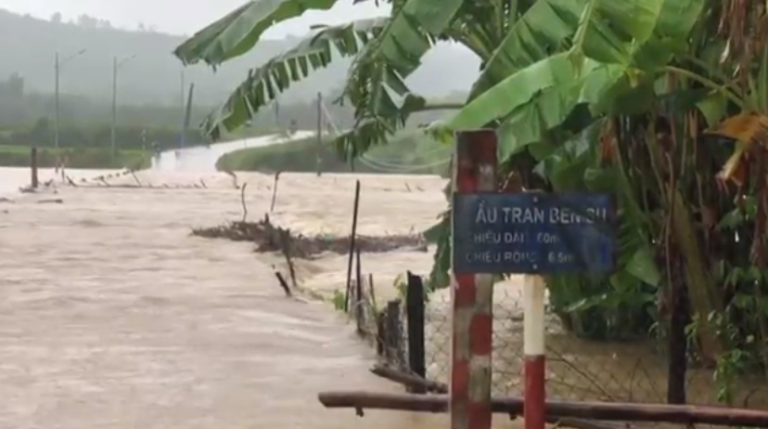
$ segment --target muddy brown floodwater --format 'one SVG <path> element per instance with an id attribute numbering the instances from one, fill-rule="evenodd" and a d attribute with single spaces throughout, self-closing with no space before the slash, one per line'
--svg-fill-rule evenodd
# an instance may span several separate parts
<path id="1" fill-rule="evenodd" d="M 103 172 L 69 172 L 79 185 L 0 202 L 0 428 L 90 429 L 101 428 L 289 428 L 445 429 L 447 416 L 369 410 L 361 420 L 350 410 L 326 410 L 315 399 L 319 391 L 349 389 L 402 392 L 401 388 L 368 374 L 374 358 L 371 348 L 357 340 L 350 323 L 327 302 L 286 298 L 273 277 L 271 265 L 282 263 L 276 256 L 254 253 L 252 244 L 191 237 L 191 227 L 211 226 L 242 219 L 240 194 L 227 174 L 159 171 L 143 171 L 134 176 L 108 177 L 111 187 L 79 181 Z M 591 343 L 563 333 L 554 318 L 549 327 L 548 395 L 573 400 L 664 401 L 667 365 L 643 343 Z M 361 175 L 362 188 L 359 233 L 372 235 L 424 230 L 445 207 L 442 178 Z M 355 176 L 285 174 L 281 176 L 274 220 L 301 233 L 345 233 L 349 231 Z M 520 279 L 515 277 L 494 287 L 494 393 L 521 394 L 520 358 L 522 353 Z M 432 252 L 401 251 L 363 256 L 363 270 L 374 274 L 379 304 L 398 295 L 392 280 L 407 269 L 426 274 L 431 266 Z M 444 290 L 431 295 L 428 311 L 428 335 L 429 377 L 445 381 L 448 367 L 448 292 Z M 318 259 L 299 263 L 299 275 L 304 287 L 329 298 L 344 284 L 347 260 L 345 255 L 326 255 Z M 249 183 L 245 193 L 250 221 L 262 216 L 270 203 L 273 177 L 257 174 L 238 174 L 238 183 Z M 715 402 L 711 370 L 690 370 L 689 401 L 701 404 Z M 768 394 L 762 377 L 752 377 L 738 397 L 756 408 L 768 407 Z M 28 172 L 0 169 L 0 198 L 13 180 L 25 184 Z M 500 414 L 494 418 L 494 428 L 518 428 L 522 425 Z M 142 183 L 139 189 L 120 188 L 118 184 Z M 53 173 L 44 170 L 43 181 Z"/>
<path id="2" fill-rule="evenodd" d="M 273 428 L 445 428 L 447 417 L 393 412 L 368 412 L 362 420 L 351 410 L 325 410 L 316 400 L 318 391 L 338 389 L 402 390 L 367 373 L 373 359 L 370 348 L 356 340 L 351 326 L 326 303 L 287 299 L 275 284 L 270 267 L 255 256 L 250 245 L 190 237 L 191 226 L 214 225 L 240 216 L 239 193 L 226 175 L 195 176 L 179 174 L 142 172 L 139 177 L 145 185 L 198 183 L 202 178 L 208 189 L 173 189 L 61 188 L 56 195 L 28 195 L 0 205 L 0 427 L 5 428 Z M 299 199 L 287 192 L 278 203 L 286 217 L 302 216 L 331 228 L 348 224 L 348 210 L 333 199 L 343 194 L 346 206 L 349 185 L 340 186 L 330 177 Z M 414 217 L 412 213 L 397 214 L 409 201 L 391 207 L 370 205 L 364 212 L 364 219 Z M 256 193 L 249 202 L 253 216 L 260 215 L 265 204 Z M 440 206 L 415 217 L 430 222 Z M 498 420 L 499 427 L 516 427 L 502 416 Z M 37 202 L 48 198 L 61 198 L 62 204 Z M 262 176 L 262 184 L 272 180 Z"/>

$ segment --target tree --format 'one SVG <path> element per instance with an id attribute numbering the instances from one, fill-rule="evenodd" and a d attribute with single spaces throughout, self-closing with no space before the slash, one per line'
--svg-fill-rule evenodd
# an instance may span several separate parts
<path id="1" fill-rule="evenodd" d="M 358 155 L 401 128 L 411 114 L 435 107 L 403 83 L 437 41 L 448 40 L 463 44 L 482 59 L 483 69 L 463 106 L 446 122 L 430 127 L 435 135 L 448 135 L 451 130 L 494 126 L 499 130 L 501 170 L 519 175 L 527 187 L 540 187 L 550 191 L 595 191 L 616 193 L 620 209 L 617 228 L 620 252 L 616 271 L 608 276 L 554 276 L 547 279 L 551 303 L 569 329 L 594 338 L 645 336 L 654 322 L 669 335 L 671 349 L 682 343 L 684 364 L 687 331 L 702 358 L 742 368 L 756 360 L 768 369 L 768 303 L 765 297 L 766 261 L 765 227 L 768 211 L 764 166 L 768 144 L 768 54 L 764 32 L 765 5 L 734 0 L 517 0 L 391 0 L 389 17 L 320 28 L 294 48 L 256 68 L 221 107 L 207 118 L 202 127 L 213 138 L 241 125 L 293 83 L 342 56 L 355 58 L 343 95 L 355 109 L 356 126 L 339 140 L 339 149 L 348 156 Z M 268 27 L 311 10 L 328 10 L 335 0 L 276 0 L 271 2 L 251 1 L 202 30 L 176 49 L 175 54 L 186 64 L 204 62 L 215 67 L 250 50 Z M 432 279 L 434 288 L 445 284 L 449 258 L 448 216 L 426 235 L 439 242 Z"/>
<path id="2" fill-rule="evenodd" d="M 52 14 L 50 19 L 51 23 L 57 24 L 61 24 L 63 21 L 62 14 L 59 12 L 54 12 L 56 13 Z"/>
<path id="3" fill-rule="evenodd" d="M 83 14 L 78 17 L 77 21 L 77 25 L 82 28 L 93 29 L 98 28 L 99 21 L 97 19 L 86 14 Z"/>

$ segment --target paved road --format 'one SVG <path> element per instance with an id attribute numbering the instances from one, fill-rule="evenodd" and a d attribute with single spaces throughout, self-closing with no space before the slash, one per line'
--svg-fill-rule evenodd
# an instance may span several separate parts
<path id="1" fill-rule="evenodd" d="M 259 147 L 284 143 L 288 141 L 310 137 L 315 133 L 308 131 L 298 131 L 289 139 L 284 139 L 278 134 L 261 137 L 214 144 L 207 147 L 203 146 L 193 147 L 177 150 L 171 150 L 161 153 L 159 159 L 153 160 L 153 169 L 161 171 L 216 172 L 215 162 L 224 154 L 245 148 Z"/>

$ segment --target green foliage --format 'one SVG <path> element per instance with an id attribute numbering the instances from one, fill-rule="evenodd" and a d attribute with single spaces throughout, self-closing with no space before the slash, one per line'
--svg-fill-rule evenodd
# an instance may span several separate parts
<path id="1" fill-rule="evenodd" d="M 197 33 L 174 50 L 174 54 L 187 64 L 194 64 L 201 60 L 205 61 L 208 65 L 217 66 L 227 60 L 244 54 L 253 49 L 263 32 L 273 25 L 299 16 L 308 10 L 329 10 L 336 0 L 305 0 L 300 3 L 277 0 L 259 0 L 257 1 L 248 1 L 237 9 Z M 238 31 L 232 31 L 233 26 Z"/>
<path id="2" fill-rule="evenodd" d="M 142 126 L 117 126 L 116 131 L 116 148 L 120 150 L 124 149 L 141 150 L 166 150 L 178 147 L 180 142 L 180 133 L 178 128 L 166 128 Z M 59 131 L 59 144 L 61 148 L 76 148 L 111 149 L 111 126 L 107 123 L 90 125 L 75 125 L 67 124 L 62 126 Z M 35 147 L 43 148 L 54 146 L 54 129 L 52 123 L 46 118 L 38 120 L 32 127 L 8 128 L 0 132 L 0 145 Z M 275 128 L 242 128 L 228 137 L 232 139 L 251 137 L 275 133 Z M 185 146 L 203 145 L 211 143 L 197 130 L 188 130 L 185 134 Z"/>
<path id="3" fill-rule="evenodd" d="M 356 160 L 353 165 L 341 158 L 329 140 L 325 139 L 319 149 L 316 137 L 256 148 L 242 149 L 222 156 L 217 162 L 218 170 L 241 171 L 275 171 L 316 172 L 318 167 L 317 160 L 318 151 L 321 158 L 321 167 L 323 172 L 360 172 L 402 174 L 444 174 L 447 170 L 447 160 L 450 149 L 417 133 L 406 133 L 395 137 L 390 145 L 382 146 L 372 151 L 364 158 Z"/>
<path id="4" fill-rule="evenodd" d="M 346 296 L 345 292 L 341 289 L 335 289 L 331 298 L 334 308 L 338 311 L 344 311 L 346 304 Z"/>
<path id="5" fill-rule="evenodd" d="M 340 26 L 323 28 L 318 34 L 312 34 L 304 39 L 295 47 L 274 58 L 250 73 L 248 77 L 221 107 L 203 123 L 204 132 L 216 141 L 253 117 L 258 110 L 276 99 L 279 93 L 289 88 L 293 82 L 306 78 L 311 71 L 327 67 L 332 58 L 332 47 L 344 58 L 357 54 L 361 48 L 362 43 L 381 30 L 384 20 L 373 19 Z M 209 27 L 208 31 L 214 32 L 209 36 L 198 36 L 176 49 L 176 54 L 184 61 L 196 61 L 200 58 L 212 65 L 217 65 L 231 56 L 243 54 L 241 46 L 232 51 L 223 50 L 221 45 L 252 44 L 257 40 L 251 35 L 238 35 L 232 32 L 221 33 L 214 27 Z M 251 20 L 255 25 L 254 31 L 271 24 L 256 20 Z M 315 2 L 317 6 L 326 6 L 334 3 L 325 0 Z M 281 2 L 273 0 L 272 5 L 276 6 Z M 255 12 L 262 12 L 260 6 Z M 243 7 L 253 6 L 253 2 Z M 245 100 L 242 94 L 247 94 Z"/>
<path id="6" fill-rule="evenodd" d="M 150 150 L 155 146 L 160 149 L 166 149 L 178 147 L 180 138 L 178 129 L 162 128 L 148 128 L 133 126 L 121 126 L 116 129 L 116 148 L 121 149 L 143 149 Z M 111 145 L 111 130 L 109 124 L 87 127 L 66 125 L 61 127 L 59 131 L 59 141 L 60 147 L 78 148 L 92 148 L 109 149 Z M 52 124 L 46 119 L 40 119 L 33 127 L 4 132 L 0 139 L 0 144 L 23 146 L 54 147 L 54 130 Z M 199 145 L 208 143 L 197 131 L 189 131 L 186 136 L 186 145 Z"/>
<path id="7" fill-rule="evenodd" d="M 43 148 L 38 151 L 38 166 L 44 168 L 52 168 L 57 166 L 59 160 L 67 159 L 67 168 L 88 169 L 117 169 L 128 168 L 136 170 L 150 167 L 152 154 L 147 151 L 132 149 L 115 151 L 114 156 L 110 149 L 98 148 L 62 148 L 58 149 L 50 148 Z M 26 167 L 30 165 L 30 148 L 23 146 L 8 146 L 0 145 L 0 166 L 7 167 Z"/>
<path id="8" fill-rule="evenodd" d="M 758 365 L 768 372 L 768 314 L 765 295 L 768 200 L 764 166 L 766 159 L 768 49 L 753 49 L 765 44 L 758 23 L 765 19 L 765 5 L 758 2 L 730 2 L 726 8 L 704 0 L 553 0 L 489 1 L 393 0 L 386 25 L 372 37 L 353 41 L 358 48 L 343 95 L 354 106 L 354 125 L 336 144 L 345 156 L 360 157 L 405 127 L 412 115 L 435 107 L 404 83 L 437 40 L 452 40 L 475 52 L 484 66 L 467 102 L 454 117 L 428 130 L 441 139 L 455 130 L 494 127 L 499 131 L 501 173 L 517 172 L 526 188 L 548 192 L 589 191 L 615 194 L 619 209 L 616 230 L 619 251 L 616 271 L 608 275 L 551 276 L 547 279 L 552 307 L 570 330 L 590 338 L 603 339 L 646 337 L 680 321 L 681 315 L 667 318 L 682 296 L 689 301 L 691 355 L 717 364 L 715 377 L 721 387 L 721 400 L 729 403 L 733 377 Z M 209 129 L 231 129 L 276 96 L 263 86 L 233 93 L 229 105 L 241 104 L 238 115 L 209 116 Z M 429 241 L 438 244 L 430 283 L 434 288 L 446 285 L 450 259 L 450 210 L 438 225 L 428 231 Z M 267 15 L 259 15 L 217 32 L 245 35 L 250 28 L 263 25 Z M 715 143 L 701 137 L 699 131 L 741 111 L 725 128 L 721 122 Z M 342 32 L 321 33 L 322 37 L 349 47 Z M 294 50 L 294 61 L 308 61 L 315 52 Z M 298 0 L 274 0 L 287 8 L 302 3 Z M 291 75 L 292 84 L 307 73 Z M 731 178 L 738 186 L 717 182 Z M 205 56 L 190 50 L 190 57 Z M 276 84 L 278 93 L 288 86 Z M 727 174 L 717 174 L 723 164 Z"/>

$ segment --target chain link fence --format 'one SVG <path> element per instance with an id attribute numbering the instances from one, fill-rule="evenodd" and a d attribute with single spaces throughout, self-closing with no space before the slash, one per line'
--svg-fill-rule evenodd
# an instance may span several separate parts
<path id="1" fill-rule="evenodd" d="M 554 400 L 650 403 L 666 403 L 669 363 L 660 341 L 647 340 L 625 341 L 597 341 L 579 338 L 565 328 L 559 316 L 549 311 L 547 315 L 546 337 L 547 345 L 547 366 L 546 381 L 547 397 Z M 423 351 L 414 349 L 420 346 L 409 340 L 408 335 L 415 327 L 409 327 L 409 305 L 399 299 L 388 307 L 389 312 L 397 312 L 400 322 L 391 322 L 389 328 L 398 331 L 386 333 L 391 349 L 386 358 L 387 365 L 419 374 L 411 368 L 414 360 L 418 361 L 421 353 L 425 368 L 424 375 L 427 380 L 447 384 L 450 376 L 451 324 L 451 304 L 450 289 L 429 293 L 423 303 Z M 523 363 L 523 314 L 521 282 L 509 281 L 496 285 L 494 292 L 494 334 L 492 394 L 496 396 L 522 396 L 524 384 Z M 685 372 L 687 383 L 687 403 L 695 405 L 718 405 L 718 391 L 722 388 L 715 379 L 715 367 L 692 366 L 678 369 Z M 733 406 L 741 408 L 768 409 L 768 386 L 765 377 L 754 377 L 739 383 Z M 631 427 L 677 427 L 673 425 L 654 424 L 631 425 Z"/>

